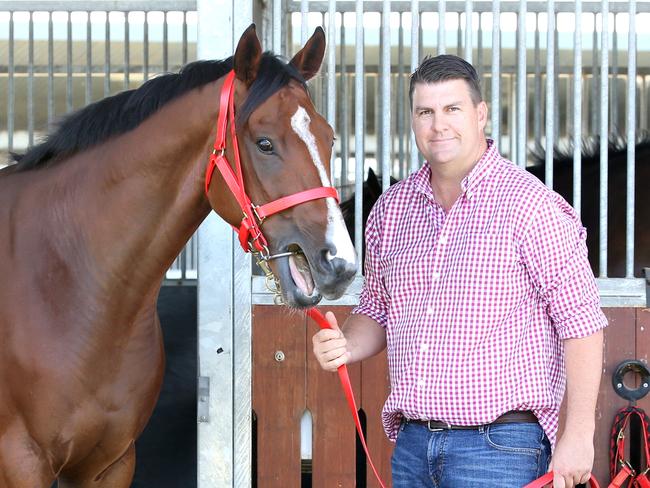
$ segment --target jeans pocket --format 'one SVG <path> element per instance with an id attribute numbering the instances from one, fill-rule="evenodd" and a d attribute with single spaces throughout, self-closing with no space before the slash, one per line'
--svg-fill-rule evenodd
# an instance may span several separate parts
<path id="1" fill-rule="evenodd" d="M 492 448 L 502 451 L 523 454 L 527 454 L 538 457 L 540 455 L 544 438 L 544 432 L 540 425 L 535 423 L 507 423 L 505 424 L 495 424 L 487 426 L 484 433 L 486 441 Z"/>

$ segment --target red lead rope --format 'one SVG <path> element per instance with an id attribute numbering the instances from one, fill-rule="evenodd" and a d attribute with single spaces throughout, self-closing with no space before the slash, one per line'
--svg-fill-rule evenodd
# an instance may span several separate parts
<path id="1" fill-rule="evenodd" d="M 352 413 L 358 434 L 370 465 L 377 480 L 382 488 L 386 488 L 380 477 L 374 465 L 369 452 L 362 429 L 354 396 L 348 372 L 347 366 L 345 364 L 338 367 L 338 372 L 342 387 L 344 391 L 351 414 Z M 314 308 L 307 310 L 307 314 L 323 329 L 331 329 L 330 325 L 321 312 Z"/>

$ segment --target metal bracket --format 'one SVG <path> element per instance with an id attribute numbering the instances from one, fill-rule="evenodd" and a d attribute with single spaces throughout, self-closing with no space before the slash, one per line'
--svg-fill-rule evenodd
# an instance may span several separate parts
<path id="1" fill-rule="evenodd" d="M 646 307 L 650 307 L 650 268 L 647 267 L 643 268 L 646 284 Z"/>
<path id="2" fill-rule="evenodd" d="M 199 423 L 206 423 L 210 421 L 209 412 L 210 388 L 210 378 L 206 376 L 198 376 L 198 396 L 197 415 Z"/>
<path id="3" fill-rule="evenodd" d="M 620 363 L 612 376 L 612 385 L 616 393 L 623 398 L 633 402 L 642 398 L 650 391 L 650 372 L 646 364 L 637 360 L 627 360 Z M 631 389 L 625 386 L 623 379 L 626 373 L 631 371 L 636 373 L 641 377 L 639 388 Z"/>

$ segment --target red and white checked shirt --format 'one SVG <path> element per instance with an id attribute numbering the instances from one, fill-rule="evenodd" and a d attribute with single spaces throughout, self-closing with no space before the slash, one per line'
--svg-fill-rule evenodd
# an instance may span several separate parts
<path id="1" fill-rule="evenodd" d="M 598 291 L 587 258 L 586 231 L 571 206 L 532 175 L 500 156 L 492 140 L 488 140 L 488 149 L 462 183 L 462 194 L 446 215 L 434 198 L 430 184 L 431 171 L 428 164 L 384 193 L 372 209 L 366 229 L 365 281 L 356 313 L 370 317 L 386 328 L 391 390 L 381 415 L 388 438 L 396 439 L 401 418 L 442 420 L 457 425 L 485 425 L 509 410 L 532 410 L 554 446 L 558 425 L 558 417 L 566 382 L 562 339 L 585 337 L 608 325 L 600 307 Z"/>

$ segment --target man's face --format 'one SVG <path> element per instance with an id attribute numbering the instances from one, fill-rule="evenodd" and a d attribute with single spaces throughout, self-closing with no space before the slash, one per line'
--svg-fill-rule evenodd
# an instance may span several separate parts
<path id="1" fill-rule="evenodd" d="M 413 94 L 412 125 L 418 149 L 432 167 L 451 164 L 463 168 L 475 162 L 482 154 L 483 131 L 487 120 L 487 105 L 482 101 L 476 106 L 472 101 L 468 84 L 462 79 L 432 83 L 416 83 Z"/>

